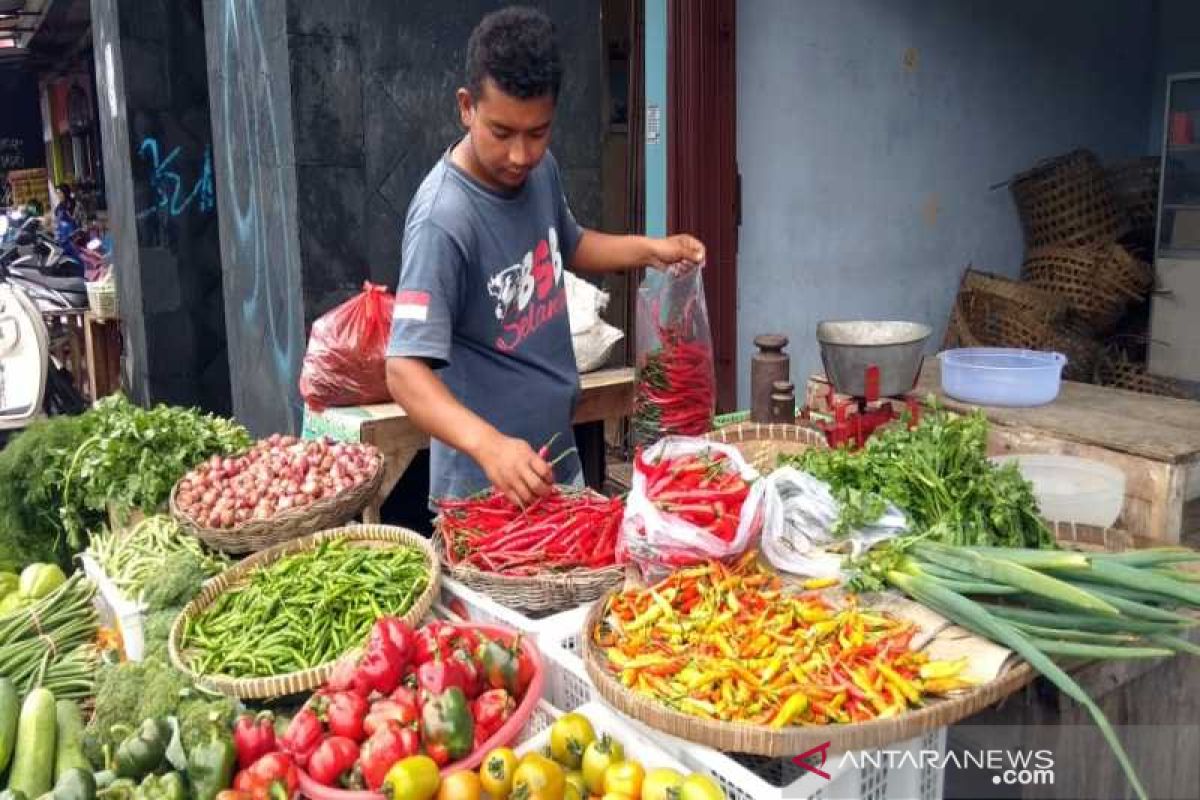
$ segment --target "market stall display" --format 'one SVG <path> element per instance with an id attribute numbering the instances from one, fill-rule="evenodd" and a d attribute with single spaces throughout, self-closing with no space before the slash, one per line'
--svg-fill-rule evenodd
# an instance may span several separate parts
<path id="1" fill-rule="evenodd" d="M 187 605 L 172 627 L 169 643 L 171 662 L 206 688 L 242 698 L 273 697 L 305 691 L 323 684 L 338 658 L 362 643 L 378 616 L 396 614 L 412 624 L 427 613 L 437 590 L 441 566 L 426 539 L 405 529 L 385 526 L 349 526 L 297 539 L 255 554 L 205 584 L 199 595 Z"/>
<path id="2" fill-rule="evenodd" d="M 350 520 L 368 503 L 382 479 L 383 459 L 370 445 L 340 443 L 325 439 L 305 441 L 275 433 L 238 456 L 221 458 L 213 457 L 181 478 L 170 493 L 171 513 L 186 529 L 211 547 L 230 553 L 252 552 Z"/>
<path id="3" fill-rule="evenodd" d="M 468 586 L 510 606 L 527 611 L 560 610 L 592 600 L 621 581 L 624 573 L 616 558 L 617 538 L 624 508 L 621 498 L 606 498 L 594 492 L 558 487 L 552 493 L 523 510 L 500 493 L 490 492 L 472 498 L 439 501 L 436 544 L 448 574 Z"/>

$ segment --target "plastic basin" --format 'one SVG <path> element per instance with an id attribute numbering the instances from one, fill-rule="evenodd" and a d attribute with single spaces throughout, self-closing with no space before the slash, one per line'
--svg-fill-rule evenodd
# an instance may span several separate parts
<path id="1" fill-rule="evenodd" d="M 965 348 L 940 352 L 942 391 L 950 397 L 963 402 L 988 406 L 1028 407 L 1048 404 L 1056 398 L 1060 390 L 1062 370 L 1067 360 L 1061 353 L 1025 350 L 1010 348 Z"/>
<path id="2" fill-rule="evenodd" d="M 1118 518 L 1124 502 L 1126 478 L 1121 470 L 1098 461 L 1063 455 L 1014 454 L 994 457 L 992 461 L 999 464 L 1016 463 L 1020 473 L 1032 484 L 1042 517 L 1049 520 L 1081 523 L 1110 528 Z"/>
<path id="3" fill-rule="evenodd" d="M 499 730 L 466 757 L 442 767 L 440 773 L 443 778 L 453 772 L 477 769 L 487 753 L 496 748 L 511 745 L 519 735 L 536 708 L 543 693 L 545 677 L 545 666 L 539 651 L 532 639 L 522 636 L 520 642 L 523 651 L 529 655 L 534 667 L 534 675 L 523 697 L 512 715 Z M 299 769 L 300 794 L 312 800 L 388 800 L 384 794 L 370 791 L 354 791 L 325 786 L 312 779 L 305 770 Z M 520 633 L 510 628 L 496 625 L 473 623 L 450 623 L 456 628 L 480 631 L 493 639 L 510 644 Z"/>

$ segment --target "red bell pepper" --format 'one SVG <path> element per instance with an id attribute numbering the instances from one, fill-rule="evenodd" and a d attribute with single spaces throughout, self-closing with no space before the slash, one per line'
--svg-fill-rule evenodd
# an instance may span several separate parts
<path id="1" fill-rule="evenodd" d="M 459 640 L 451 654 L 450 661 L 457 664 L 463 674 L 465 682 L 463 686 L 464 691 L 469 699 L 473 699 L 479 696 L 485 689 L 483 672 L 472 654 L 474 650 L 466 649 L 466 640 Z"/>
<path id="2" fill-rule="evenodd" d="M 313 708 L 306 706 L 299 711 L 292 719 L 280 742 L 282 749 L 294 759 L 297 764 L 304 766 L 323 738 L 325 732 L 321 719 Z"/>
<path id="3" fill-rule="evenodd" d="M 518 634 L 511 646 L 496 640 L 490 640 L 480 645 L 476 655 L 484 673 L 486 685 L 494 689 L 499 688 L 507 690 L 512 697 L 521 697 L 531 681 L 535 671 L 532 661 L 522 645 Z"/>
<path id="4" fill-rule="evenodd" d="M 419 714 L 419 706 L 415 675 L 410 674 L 413 685 L 409 686 L 406 678 L 406 684 L 399 687 L 388 698 L 406 707 L 411 707 L 415 714 Z"/>
<path id="5" fill-rule="evenodd" d="M 389 723 L 394 723 L 402 727 L 410 726 L 417 722 L 419 713 L 415 702 L 407 704 L 392 699 L 378 700 L 373 704 L 363 722 L 363 729 L 367 737 L 373 736 Z"/>
<path id="6" fill-rule="evenodd" d="M 418 753 L 420 748 L 420 738 L 418 732 L 412 727 L 402 727 L 394 723 L 387 723 L 376 731 L 364 744 L 359 755 L 359 769 L 366 787 L 373 791 L 378 791 L 391 767 L 400 760 Z"/>
<path id="7" fill-rule="evenodd" d="M 299 785 L 299 774 L 295 763 L 286 753 L 276 752 L 264 755 L 249 767 L 239 772 L 234 779 L 233 790 L 250 793 L 253 800 L 289 800 L 296 795 Z"/>
<path id="8" fill-rule="evenodd" d="M 264 755 L 278 750 L 274 727 L 274 715 L 269 711 L 262 711 L 256 716 L 248 713 L 240 715 L 234 725 L 233 736 L 239 769 L 246 769 Z"/>
<path id="9" fill-rule="evenodd" d="M 371 687 L 359 684 L 355 681 L 358 676 L 358 657 L 347 656 L 337 661 L 325 686 L 330 692 L 347 691 L 355 691 L 365 697 L 369 696 Z"/>
<path id="10" fill-rule="evenodd" d="M 348 691 L 333 693 L 324 704 L 323 715 L 331 735 L 348 738 L 359 743 L 365 738 L 364 721 L 370 707 L 367 700 L 355 692 Z"/>
<path id="11" fill-rule="evenodd" d="M 317 782 L 325 786 L 339 786 L 344 778 L 348 777 L 359 757 L 359 746 L 354 740 L 340 736 L 332 736 L 327 738 L 319 745 L 310 758 L 307 767 L 308 774 Z"/>
<path id="12" fill-rule="evenodd" d="M 415 636 L 413 629 L 399 617 L 382 617 L 375 623 L 368 640 L 367 649 L 368 653 L 374 648 L 382 647 L 384 642 L 390 649 L 390 654 L 397 663 L 402 674 L 411 661 L 413 655 Z"/>
<path id="13" fill-rule="evenodd" d="M 459 661 L 439 658 L 420 665 L 417 671 L 418 685 L 424 698 L 425 694 L 433 695 L 439 695 L 452 687 L 457 687 L 466 694 L 468 678 Z"/>
<path id="14" fill-rule="evenodd" d="M 515 699 L 504 689 L 492 689 L 480 695 L 472 704 L 472 715 L 475 721 L 475 747 L 477 748 L 501 728 L 514 712 L 516 707 Z"/>
<path id="15" fill-rule="evenodd" d="M 452 651 L 455 637 L 460 633 L 454 626 L 439 621 L 435 621 L 427 624 L 415 633 L 412 663 L 418 666 L 432 660 L 436 657 L 447 658 Z"/>

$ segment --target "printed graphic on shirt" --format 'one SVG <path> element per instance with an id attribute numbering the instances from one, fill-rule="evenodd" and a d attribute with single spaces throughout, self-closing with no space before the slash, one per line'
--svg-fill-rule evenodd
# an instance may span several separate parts
<path id="1" fill-rule="evenodd" d="M 563 261 L 555 228 L 550 225 L 547 238 L 542 240 L 517 263 L 499 272 L 488 280 L 487 289 L 489 296 L 496 301 L 495 316 L 501 323 L 501 332 L 495 343 L 498 350 L 512 352 L 527 338 L 553 319 L 566 311 L 566 297 L 563 288 Z"/>
<path id="2" fill-rule="evenodd" d="M 429 292 L 417 291 L 401 291 L 396 295 L 393 313 L 393 320 L 399 319 L 423 322 L 427 320 L 430 297 Z"/>

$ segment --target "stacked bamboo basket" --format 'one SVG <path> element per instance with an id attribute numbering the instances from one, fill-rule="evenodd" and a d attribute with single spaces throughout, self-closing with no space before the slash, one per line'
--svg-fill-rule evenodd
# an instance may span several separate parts
<path id="1" fill-rule="evenodd" d="M 1106 167 L 1088 150 L 1077 150 L 1040 163 L 1008 181 L 1027 244 L 1019 281 L 967 267 L 951 315 L 944 347 L 999 346 L 1062 352 L 1068 359 L 1065 378 L 1153 394 L 1188 396 L 1179 383 L 1147 374 L 1145 364 L 1148 324 L 1148 298 L 1154 286 L 1152 261 L 1159 181 L 1158 158 L 1141 158 Z"/>

